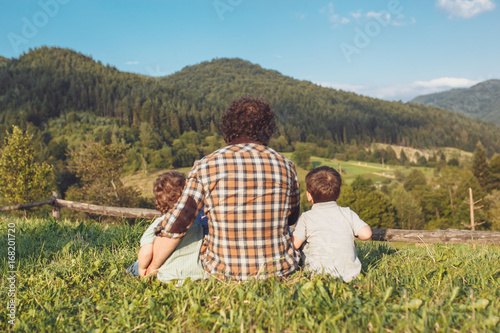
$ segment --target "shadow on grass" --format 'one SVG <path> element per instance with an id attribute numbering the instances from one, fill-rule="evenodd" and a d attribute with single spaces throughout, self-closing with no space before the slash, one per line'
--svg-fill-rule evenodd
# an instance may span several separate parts
<path id="1" fill-rule="evenodd" d="M 102 225 L 92 221 L 81 222 L 79 223 L 59 222 L 52 218 L 35 220 L 18 220 L 10 223 L 15 223 L 16 254 L 20 261 L 43 260 L 52 260 L 56 255 L 87 249 L 98 248 L 103 250 L 118 247 L 139 245 L 139 240 L 149 221 L 145 221 L 136 225 L 130 225 L 125 222 L 118 225 Z M 0 234 L 0 246 L 7 248 L 7 228 L 2 227 Z"/>
<path id="2" fill-rule="evenodd" d="M 356 243 L 357 250 L 357 254 L 362 264 L 362 273 L 364 274 L 370 270 L 376 267 L 385 256 L 392 255 L 398 251 L 391 246 L 391 245 L 385 242 L 360 242 Z"/>

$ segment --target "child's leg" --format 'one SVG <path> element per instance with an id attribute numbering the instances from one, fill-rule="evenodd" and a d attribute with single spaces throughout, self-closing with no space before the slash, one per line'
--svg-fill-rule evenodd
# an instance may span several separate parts
<path id="1" fill-rule="evenodd" d="M 150 244 L 146 244 L 141 247 L 138 254 L 138 271 L 140 276 L 145 276 L 146 271 L 153 257 L 153 245 L 152 243 Z"/>

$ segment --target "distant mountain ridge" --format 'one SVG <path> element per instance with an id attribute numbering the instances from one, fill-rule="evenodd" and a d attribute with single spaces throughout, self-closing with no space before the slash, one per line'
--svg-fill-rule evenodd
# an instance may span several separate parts
<path id="1" fill-rule="evenodd" d="M 9 60 L 10 59 L 0 56 L 0 66 L 2 66 L 6 64 L 7 64 L 7 63 Z"/>
<path id="2" fill-rule="evenodd" d="M 454 147 L 473 152 L 479 139 L 490 152 L 500 152 L 500 134 L 497 127 L 445 110 L 412 103 L 390 102 L 319 86 L 310 82 L 297 80 L 241 59 L 217 59 L 186 67 L 174 74 L 159 78 L 124 72 L 72 50 L 52 47 L 42 47 L 30 51 L 16 59 L 10 59 L 0 69 L 0 131 L 4 132 L 9 125 L 30 123 L 39 128 L 45 127 L 49 120 L 65 116 L 73 112 L 88 112 L 97 116 L 117 119 L 134 130 L 133 135 L 144 122 L 151 127 L 151 132 L 162 142 L 170 144 L 184 133 L 189 131 L 217 133 L 220 116 L 231 100 L 242 95 L 253 95 L 265 97 L 273 106 L 277 117 L 279 135 L 290 144 L 297 142 L 316 142 L 321 145 L 336 144 L 368 144 L 374 142 L 400 145 L 418 148 L 433 147 Z"/>
<path id="3" fill-rule="evenodd" d="M 500 126 L 500 80 L 496 79 L 492 79 L 477 84 L 469 88 L 452 89 L 448 91 L 419 96 L 410 101 L 410 102 L 443 108 L 454 112 L 463 114 L 471 118 L 478 119 L 484 121 L 490 121 Z"/>

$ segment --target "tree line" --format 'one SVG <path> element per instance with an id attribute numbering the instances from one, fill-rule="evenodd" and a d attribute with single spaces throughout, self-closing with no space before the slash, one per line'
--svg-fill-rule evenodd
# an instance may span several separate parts
<path id="1" fill-rule="evenodd" d="M 469 188 L 474 193 L 474 201 L 480 202 L 481 209 L 475 211 L 475 223 L 485 223 L 478 229 L 487 230 L 500 230 L 500 154 L 494 154 L 489 160 L 482 144 L 478 141 L 471 162 L 460 164 L 454 157 L 447 160 L 444 154 L 432 158 L 425 165 L 434 167 L 434 177 L 426 177 L 418 168 L 411 168 L 419 163 L 410 163 L 404 158 L 393 158 L 389 160 L 389 164 L 407 165 L 411 170 L 406 176 L 401 172 L 396 171 L 394 180 L 388 179 L 380 184 L 375 184 L 371 178 L 359 176 L 349 185 L 343 185 L 342 193 L 337 203 L 342 206 L 348 206 L 359 214 L 361 218 L 375 228 L 424 229 L 464 229 L 463 225 L 470 225 Z M 314 167 L 309 161 L 308 150 L 299 149 L 294 152 L 292 158 L 296 164 L 306 168 Z M 302 210 L 308 210 L 310 206 L 304 193 L 301 202 Z M 386 149 L 385 154 L 392 155 Z"/>
<path id="2" fill-rule="evenodd" d="M 432 157 L 397 155 L 391 148 L 370 149 L 373 143 L 386 143 L 418 148 L 455 147 L 471 152 L 477 150 L 476 143 L 481 141 L 486 161 L 492 165 L 489 177 L 495 174 L 495 155 L 500 149 L 500 135 L 497 127 L 443 110 L 410 103 L 388 102 L 341 91 L 320 87 L 310 82 L 297 80 L 240 59 L 218 59 L 185 68 L 177 73 L 161 78 L 153 78 L 123 72 L 95 61 L 91 57 L 66 49 L 42 47 L 24 54 L 16 59 L 0 59 L 0 143 L 5 150 L 7 138 L 14 135 L 13 124 L 32 137 L 30 148 L 36 161 L 51 167 L 53 178 L 52 187 L 65 197 L 77 200 L 83 196 L 93 198 L 93 203 L 137 205 L 142 203 L 131 201 L 135 194 L 128 197 L 116 175 L 104 179 L 88 177 L 83 173 L 82 165 L 94 162 L 96 156 L 107 156 L 118 173 L 191 166 L 195 160 L 224 145 L 218 126 L 220 116 L 232 99 L 244 94 L 263 96 L 271 102 L 277 115 L 278 131 L 269 145 L 280 152 L 294 152 L 294 162 L 307 169 L 310 155 L 343 160 L 354 160 L 435 167 L 438 171 L 461 166 L 459 160 L 443 157 L 441 153 Z M 448 189 L 449 206 L 437 212 L 427 208 L 424 198 L 431 196 L 428 192 L 411 193 L 424 215 L 437 217 L 424 222 L 424 226 L 446 226 L 460 214 L 454 197 L 449 192 L 457 188 L 456 184 Z M 378 188 L 373 194 L 359 196 L 375 199 L 382 194 L 391 197 L 393 183 L 385 193 Z M 496 195 L 495 189 L 489 189 L 480 176 L 484 197 Z M 444 184 L 420 184 L 433 191 L 442 191 Z M 400 227 L 405 224 L 398 218 L 384 220 Z M 415 189 L 403 188 L 408 194 Z"/>
<path id="3" fill-rule="evenodd" d="M 395 180 L 389 180 L 377 186 L 371 179 L 359 176 L 349 185 L 343 185 L 342 194 L 338 202 L 342 206 L 349 206 L 374 228 L 433 229 L 462 228 L 463 224 L 469 224 L 468 188 L 472 189 L 475 199 L 484 200 L 482 209 L 476 213 L 477 222 L 486 222 L 478 229 L 487 230 L 500 230 L 500 154 L 495 154 L 489 160 L 482 144 L 478 142 L 471 164 L 466 167 L 457 166 L 450 160 L 447 164 L 442 155 L 437 163 L 435 177 L 429 180 L 419 169 L 412 169 L 408 175 L 398 172 Z M 124 185 L 120 178 L 126 165 L 127 145 L 123 143 L 106 143 L 92 141 L 88 141 L 78 150 L 73 150 L 68 153 L 68 165 L 75 175 L 76 181 L 67 188 L 66 199 L 94 204 L 114 206 L 153 208 L 152 202 L 144 199 L 136 189 Z M 12 204 L 40 200 L 57 187 L 57 173 L 53 165 L 38 161 L 33 146 L 33 136 L 13 126 L 12 134 L 8 134 L 4 144 L 0 150 L 0 204 Z M 314 167 L 298 148 L 292 155 L 292 159 L 296 164 L 308 169 Z M 311 209 L 305 195 L 304 186 L 301 186 L 301 211 Z M 402 158 L 389 160 L 390 164 L 405 163 Z M 196 139 L 196 133 L 192 132 L 192 139 Z"/>

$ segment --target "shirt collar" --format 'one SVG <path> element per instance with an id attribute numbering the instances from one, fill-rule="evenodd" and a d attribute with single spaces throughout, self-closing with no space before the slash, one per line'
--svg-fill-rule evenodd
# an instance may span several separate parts
<path id="1" fill-rule="evenodd" d="M 252 143 L 260 145 L 264 145 L 260 142 L 255 140 L 252 140 L 247 137 L 238 137 L 231 141 L 228 145 L 232 145 L 243 144 Z"/>
<path id="2" fill-rule="evenodd" d="M 316 203 L 312 206 L 312 209 L 320 209 L 328 207 L 336 207 L 339 205 L 335 202 L 337 201 L 330 201 L 326 202 Z"/>

